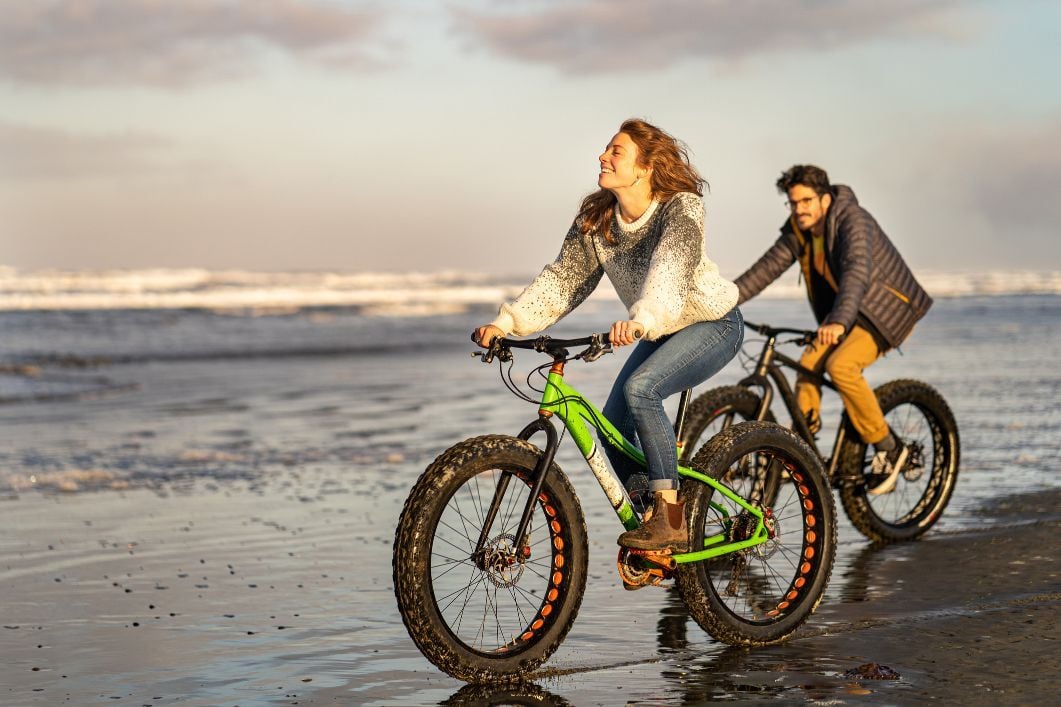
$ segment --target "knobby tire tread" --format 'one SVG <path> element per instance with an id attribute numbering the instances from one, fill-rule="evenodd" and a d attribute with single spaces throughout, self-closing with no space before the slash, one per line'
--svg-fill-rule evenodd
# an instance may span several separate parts
<path id="1" fill-rule="evenodd" d="M 860 440 L 852 427 L 842 455 L 840 467 L 845 477 L 840 487 L 840 499 L 846 514 L 856 529 L 873 542 L 880 545 L 917 539 L 930 529 L 940 517 L 948 504 L 955 488 L 960 465 L 960 441 L 956 419 L 945 399 L 935 388 L 921 381 L 910 379 L 899 379 L 882 384 L 875 392 L 884 414 L 903 404 L 914 404 L 937 421 L 946 457 L 937 479 L 934 469 L 930 484 L 917 503 L 926 504 L 926 496 L 934 492 L 938 496 L 932 500 L 911 519 L 901 525 L 889 523 L 875 512 L 867 497 L 865 485 L 861 480 L 867 445 Z"/>
<path id="2" fill-rule="evenodd" d="M 754 625 L 733 616 L 718 597 L 711 580 L 702 573 L 702 562 L 678 565 L 677 586 L 691 615 L 704 630 L 717 640 L 731 645 L 760 646 L 779 643 L 790 637 L 813 613 L 821 602 L 832 572 L 836 549 L 836 513 L 831 491 L 817 454 L 797 435 L 775 423 L 761 422 L 747 422 L 734 426 L 712 438 L 695 457 L 693 468 L 713 478 L 719 478 L 734 460 L 755 449 L 773 450 L 786 454 L 805 475 L 810 494 L 821 515 L 821 527 L 816 530 L 824 536 L 818 545 L 815 573 L 805 597 L 801 597 L 799 608 L 770 624 Z M 691 532 L 695 534 L 714 492 L 712 488 L 698 481 L 685 479 L 681 488 L 686 502 L 687 522 Z"/>
<path id="3" fill-rule="evenodd" d="M 588 547 L 585 520 L 574 489 L 566 476 L 555 463 L 550 467 L 543 491 L 548 494 L 562 519 L 562 525 L 569 529 L 572 549 L 564 570 L 569 576 L 556 616 L 529 647 L 509 657 L 492 657 L 475 653 L 459 643 L 435 612 L 435 601 L 425 579 L 430 576 L 432 528 L 427 526 L 449 499 L 446 489 L 454 485 L 462 470 L 474 465 L 483 470 L 516 467 L 531 476 L 542 450 L 529 442 L 505 435 L 485 435 L 460 442 L 439 455 L 417 481 L 405 502 L 397 528 L 392 564 L 395 592 L 403 622 L 420 651 L 440 669 L 452 676 L 470 683 L 513 682 L 544 663 L 562 642 L 572 625 L 580 607 L 586 582 Z"/>

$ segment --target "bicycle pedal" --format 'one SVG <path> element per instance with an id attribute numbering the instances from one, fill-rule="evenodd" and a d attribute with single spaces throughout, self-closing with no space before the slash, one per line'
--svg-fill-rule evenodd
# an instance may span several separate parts
<path id="1" fill-rule="evenodd" d="M 630 549 L 629 551 L 631 555 L 635 555 L 646 561 L 666 569 L 673 569 L 677 564 L 672 558 L 673 553 L 669 550 L 665 550 L 661 552 L 657 551 Z"/>

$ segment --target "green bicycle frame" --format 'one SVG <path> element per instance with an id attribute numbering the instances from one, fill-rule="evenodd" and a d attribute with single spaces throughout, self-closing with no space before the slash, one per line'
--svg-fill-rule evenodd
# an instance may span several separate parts
<path id="1" fill-rule="evenodd" d="M 597 447 L 589 427 L 597 429 L 608 443 L 643 467 L 646 463 L 643 453 L 627 440 L 601 412 L 580 393 L 564 381 L 562 369 L 555 366 L 549 373 L 540 406 L 540 413 L 546 417 L 554 415 L 563 422 L 608 498 L 621 523 L 629 530 L 641 526 L 625 488 L 604 460 L 604 456 Z M 704 549 L 673 555 L 672 559 L 677 563 L 695 562 L 713 558 L 764 543 L 769 539 L 762 510 L 752 505 L 721 483 L 688 467 L 678 464 L 678 474 L 707 484 L 756 518 L 756 528 L 750 538 L 737 542 L 726 542 L 726 535 L 732 522 L 724 508 L 712 500 L 711 505 L 724 519 L 724 532 L 703 538 Z"/>

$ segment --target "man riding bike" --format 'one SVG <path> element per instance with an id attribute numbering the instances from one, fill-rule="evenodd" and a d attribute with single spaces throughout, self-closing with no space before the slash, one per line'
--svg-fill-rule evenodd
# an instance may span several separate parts
<path id="1" fill-rule="evenodd" d="M 851 422 L 865 443 L 875 445 L 868 494 L 877 495 L 892 492 L 908 456 L 908 448 L 889 429 L 875 395 L 863 375 L 863 369 L 903 342 L 932 303 L 876 220 L 860 205 L 850 187 L 830 184 L 827 172 L 813 165 L 794 165 L 775 182 L 780 193 L 786 195 L 791 217 L 782 225 L 779 238 L 760 259 L 736 280 L 740 305 L 758 294 L 798 260 L 810 303 L 819 324 L 816 340 L 803 353 L 800 364 L 819 373 L 824 367 L 836 385 Z M 814 433 L 820 428 L 821 388 L 809 379 L 798 377 L 796 391 L 799 406 Z"/>

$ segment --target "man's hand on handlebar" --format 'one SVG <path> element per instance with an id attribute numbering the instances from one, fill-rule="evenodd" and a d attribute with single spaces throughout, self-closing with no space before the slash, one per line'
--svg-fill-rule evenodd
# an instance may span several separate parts
<path id="1" fill-rule="evenodd" d="M 506 336 L 503 331 L 497 327 L 489 324 L 477 328 L 473 332 L 471 336 L 472 341 L 476 343 L 483 348 L 489 348 L 494 339 L 500 337 Z"/>
<path id="2" fill-rule="evenodd" d="M 834 323 L 828 323 L 820 326 L 817 330 L 817 343 L 822 346 L 830 346 L 840 342 L 846 330 L 842 324 Z"/>
<path id="3" fill-rule="evenodd" d="M 637 322 L 628 320 L 621 320 L 613 323 L 610 332 L 610 341 L 613 346 L 621 346 L 631 344 L 642 337 L 644 333 L 644 326 Z"/>

